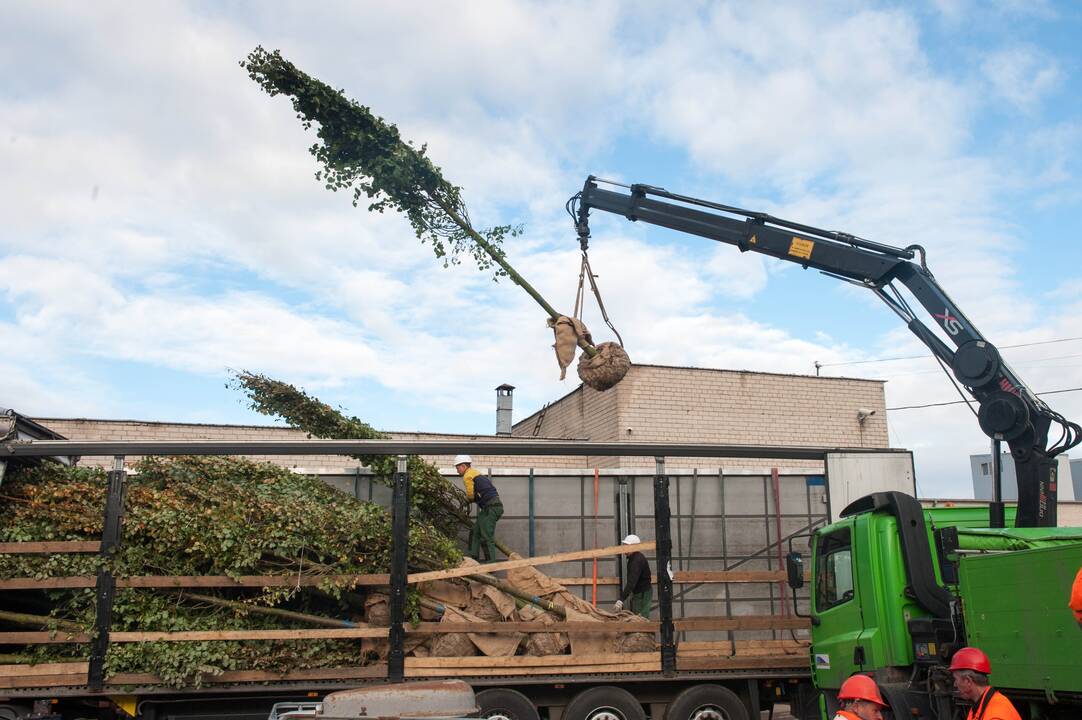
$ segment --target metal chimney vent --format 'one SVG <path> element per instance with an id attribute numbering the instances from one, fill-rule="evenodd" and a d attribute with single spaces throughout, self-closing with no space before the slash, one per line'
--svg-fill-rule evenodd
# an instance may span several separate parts
<path id="1" fill-rule="evenodd" d="M 512 432 L 512 398 L 514 387 L 508 384 L 502 384 L 496 388 L 497 396 L 497 413 L 496 436 L 511 436 Z"/>

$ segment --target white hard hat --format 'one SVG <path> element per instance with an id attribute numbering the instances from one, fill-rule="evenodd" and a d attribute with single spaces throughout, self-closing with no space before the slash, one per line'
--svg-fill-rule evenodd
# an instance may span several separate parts
<path id="1" fill-rule="evenodd" d="M 472 459 L 470 455 L 464 454 L 460 454 L 455 456 L 453 463 L 453 465 L 457 467 L 460 464 L 472 464 Z"/>
<path id="2" fill-rule="evenodd" d="M 639 544 L 642 542 L 638 535 L 634 534 L 629 534 L 623 539 L 622 544 L 628 545 Z"/>

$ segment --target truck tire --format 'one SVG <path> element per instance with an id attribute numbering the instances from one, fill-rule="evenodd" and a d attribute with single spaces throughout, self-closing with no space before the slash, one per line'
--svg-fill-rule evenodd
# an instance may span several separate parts
<path id="1" fill-rule="evenodd" d="M 714 684 L 702 684 L 689 687 L 680 692 L 668 707 L 665 720 L 749 720 L 748 712 L 744 704 L 736 694 L 727 688 Z"/>
<path id="2" fill-rule="evenodd" d="M 31 709 L 29 707 L 18 705 L 0 704 L 0 720 L 22 720 L 29 717 Z"/>
<path id="3" fill-rule="evenodd" d="M 586 690 L 575 696 L 567 706 L 563 716 L 564 720 L 647 720 L 642 706 L 634 696 L 626 690 L 612 686 L 598 686 Z"/>
<path id="4" fill-rule="evenodd" d="M 477 694 L 476 700 L 480 710 L 480 717 L 493 720 L 540 720 L 539 712 L 533 703 L 524 695 L 516 690 L 501 688 L 493 688 L 484 690 Z"/>

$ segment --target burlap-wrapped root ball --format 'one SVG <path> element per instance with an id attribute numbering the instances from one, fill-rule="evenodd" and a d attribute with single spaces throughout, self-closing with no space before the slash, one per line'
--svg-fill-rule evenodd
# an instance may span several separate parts
<path id="1" fill-rule="evenodd" d="M 615 342 L 605 342 L 596 346 L 597 353 L 593 358 L 585 353 L 581 354 L 577 369 L 578 374 L 583 383 L 592 388 L 599 391 L 604 391 L 614 386 L 621 381 L 630 368 L 630 359 L 626 352 L 621 345 Z"/>
<path id="2" fill-rule="evenodd" d="M 653 634 L 649 633 L 626 633 L 621 636 L 613 650 L 617 653 L 625 653 L 654 652 L 657 648 Z"/>
<path id="3" fill-rule="evenodd" d="M 431 656 L 436 657 L 463 657 L 474 656 L 478 654 L 477 648 L 465 633 L 449 633 L 436 637 L 431 644 Z"/>

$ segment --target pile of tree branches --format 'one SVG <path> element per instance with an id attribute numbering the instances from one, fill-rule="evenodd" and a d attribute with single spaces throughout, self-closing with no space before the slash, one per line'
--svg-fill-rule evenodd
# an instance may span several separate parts
<path id="1" fill-rule="evenodd" d="M 282 419 L 292 427 L 305 431 L 312 437 L 323 439 L 384 439 L 388 437 L 355 416 L 348 416 L 290 384 L 248 371 L 241 371 L 234 374 L 234 386 L 248 396 L 250 408 L 262 414 Z M 408 458 L 408 471 L 410 475 L 412 512 L 423 521 L 431 524 L 452 539 L 470 525 L 468 510 L 469 505 L 463 490 L 444 478 L 436 465 L 414 455 Z M 395 469 L 395 456 L 361 455 L 355 457 L 372 471 L 375 479 L 389 485 Z"/>
<path id="2" fill-rule="evenodd" d="M 110 565 L 115 575 L 314 575 L 327 577 L 318 587 L 194 592 L 173 590 L 120 589 L 115 599 L 114 631 L 241 630 L 313 626 L 312 619 L 328 618 L 328 625 L 361 618 L 362 601 L 350 592 L 350 582 L 332 576 L 388 572 L 391 548 L 390 519 L 385 509 L 338 492 L 319 479 L 244 458 L 186 457 L 172 459 L 146 458 L 129 474 L 121 545 Z M 150 642 L 112 645 L 107 660 L 107 672 L 151 672 L 176 686 L 198 684 L 202 676 L 233 668 L 282 670 L 356 664 L 361 660 L 356 642 L 327 640 L 298 642 Z M 0 541 L 100 540 L 107 487 L 105 471 L 45 464 L 9 472 L 0 493 L 9 512 L 0 530 Z M 95 592 L 88 589 L 8 592 L 0 602 L 5 622 L 90 633 L 95 625 Z M 96 555 L 0 555 L 0 577 L 40 577 L 95 575 L 102 561 Z M 462 559 L 456 541 L 417 518 L 410 525 L 409 564 L 413 569 L 439 569 L 457 565 Z M 87 656 L 87 646 L 38 645 L 21 653 L 28 660 L 40 662 Z"/>

